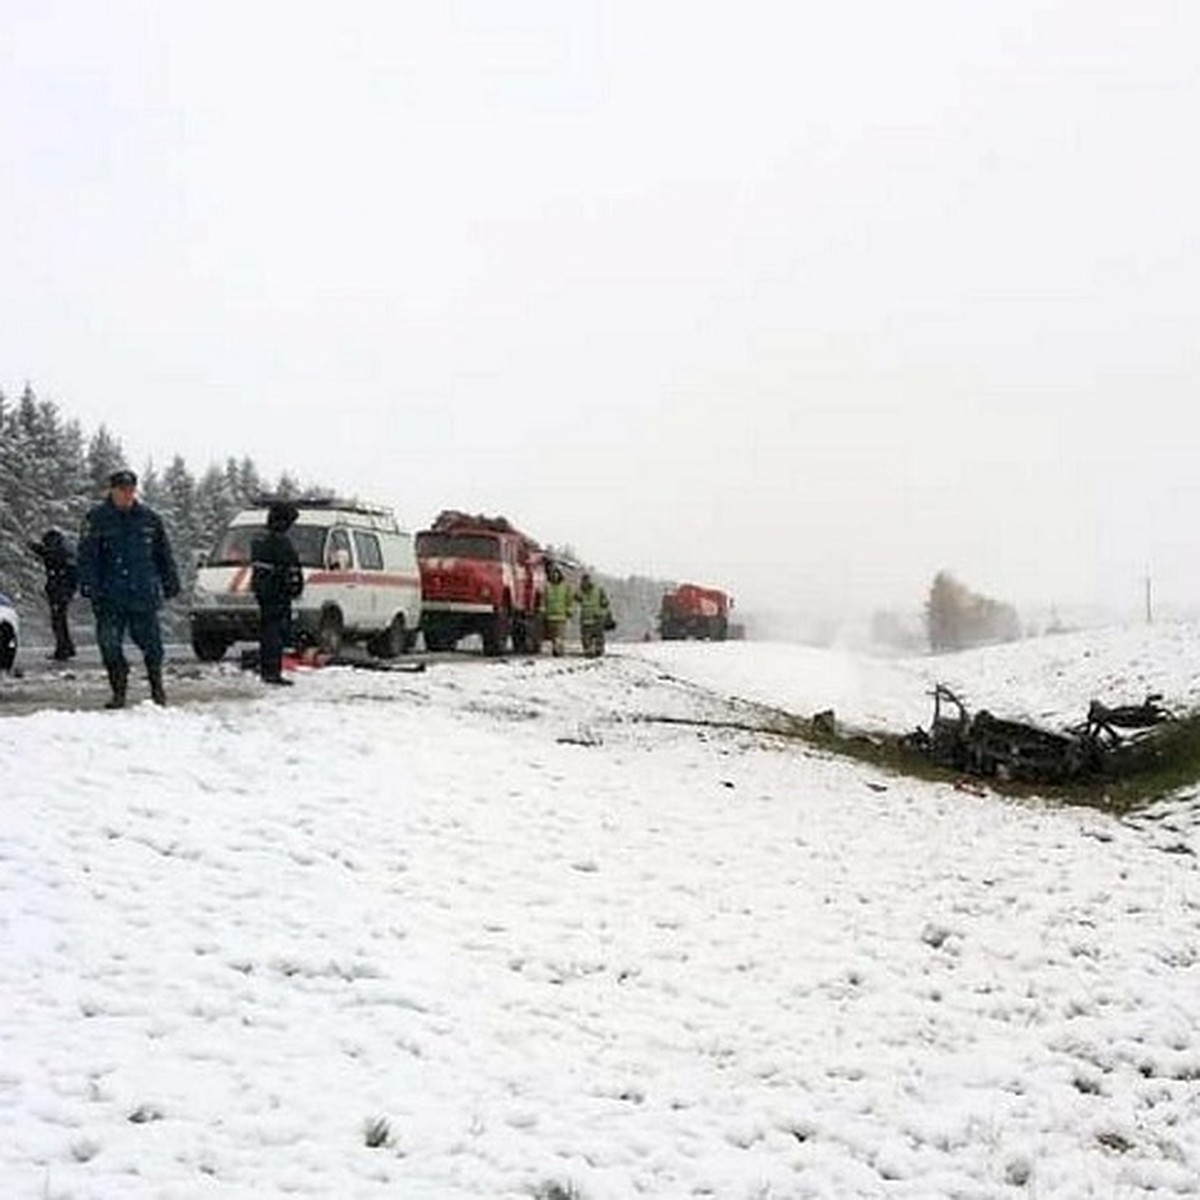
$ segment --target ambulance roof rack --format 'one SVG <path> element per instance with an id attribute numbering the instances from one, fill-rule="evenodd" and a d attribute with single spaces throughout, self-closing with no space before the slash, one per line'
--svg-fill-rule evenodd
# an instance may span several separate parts
<path id="1" fill-rule="evenodd" d="M 267 494 L 259 494 L 250 503 L 251 507 L 267 507 L 271 504 L 280 501 L 290 503 L 301 509 L 333 509 L 368 515 L 394 517 L 393 511 L 388 507 L 366 503 L 359 500 L 332 496 L 286 496 Z"/>

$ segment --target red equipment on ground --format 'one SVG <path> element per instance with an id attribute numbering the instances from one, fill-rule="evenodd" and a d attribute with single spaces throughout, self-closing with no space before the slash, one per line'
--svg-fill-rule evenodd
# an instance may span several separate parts
<path id="1" fill-rule="evenodd" d="M 518 652 L 539 653 L 543 636 L 541 609 L 546 580 L 546 555 L 538 543 L 512 526 L 507 519 L 448 510 L 441 513 L 429 529 L 417 533 L 416 548 L 422 584 L 422 631 L 428 651 L 452 650 L 462 636 L 481 634 L 485 655 L 504 654 L 510 645 Z"/>
<path id="2" fill-rule="evenodd" d="M 733 604 L 732 598 L 719 589 L 707 588 L 692 584 L 683 584 L 663 595 L 660 612 L 660 636 L 665 640 L 697 639 L 708 640 L 724 640 L 730 635 L 729 614 Z"/>

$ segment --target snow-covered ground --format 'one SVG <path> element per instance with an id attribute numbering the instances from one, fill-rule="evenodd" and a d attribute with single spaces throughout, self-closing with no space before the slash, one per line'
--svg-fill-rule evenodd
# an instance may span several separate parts
<path id="1" fill-rule="evenodd" d="M 932 704 L 928 693 L 937 681 L 951 686 L 973 710 L 986 707 L 999 716 L 1029 720 L 1054 728 L 1082 722 L 1091 698 L 1111 704 L 1141 702 L 1149 692 L 1162 692 L 1174 708 L 1200 709 L 1200 627 L 1190 623 L 1059 634 L 950 655 L 890 659 L 768 643 L 656 643 L 637 648 L 644 656 L 720 692 L 805 714 L 833 707 L 838 718 L 853 726 L 903 732 L 930 721 Z"/>
<path id="2" fill-rule="evenodd" d="M 0 721 L 0 1198 L 16 1198 L 519 1197 L 931 1197 L 1196 1195 L 1200 1185 L 1200 885 L 1188 797 L 1137 821 L 1021 803 L 883 775 L 774 738 L 636 719 L 643 716 L 722 717 L 734 696 L 806 712 L 832 707 L 848 723 L 903 729 L 928 720 L 931 680 L 958 685 L 971 706 L 1062 723 L 1079 719 L 1093 695 L 1115 704 L 1157 689 L 1181 707 L 1200 704 L 1200 629 L 1185 626 L 1057 637 L 948 658 L 884 661 L 772 644 L 626 646 L 608 660 L 438 664 L 421 676 L 326 669 L 283 694 L 107 712 L 41 712 Z"/>

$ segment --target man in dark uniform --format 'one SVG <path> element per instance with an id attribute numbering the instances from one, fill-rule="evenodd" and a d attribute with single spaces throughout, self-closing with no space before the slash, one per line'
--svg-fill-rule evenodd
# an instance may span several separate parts
<path id="1" fill-rule="evenodd" d="M 251 548 L 252 567 L 251 586 L 260 608 L 260 639 L 259 670 L 263 683 L 289 686 L 292 682 L 282 677 L 282 651 L 290 635 L 291 604 L 303 591 L 303 574 L 298 555 L 287 534 L 298 515 L 296 506 L 284 501 L 275 501 L 268 507 L 267 532 L 253 541 Z"/>
<path id="2" fill-rule="evenodd" d="M 122 648 L 126 631 L 143 653 L 153 701 L 160 705 L 166 703 L 162 672 L 164 655 L 158 611 L 164 600 L 179 595 L 180 581 L 165 528 L 159 515 L 136 499 L 137 476 L 124 468 L 112 473 L 108 498 L 88 512 L 79 548 L 80 593 L 91 600 L 96 620 L 97 639 L 113 695 L 105 707 L 122 709 L 126 702 L 129 667 Z"/>
<path id="3" fill-rule="evenodd" d="M 44 533 L 39 541 L 29 543 L 30 550 L 43 562 L 46 578 L 44 590 L 48 602 L 56 648 L 50 658 L 57 661 L 65 661 L 75 656 L 75 647 L 69 630 L 68 607 L 78 587 L 78 575 L 74 553 L 61 531 L 51 528 Z"/>

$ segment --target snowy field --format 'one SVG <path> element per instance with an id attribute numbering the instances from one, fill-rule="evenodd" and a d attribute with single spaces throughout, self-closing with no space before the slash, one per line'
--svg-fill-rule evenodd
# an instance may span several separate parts
<path id="1" fill-rule="evenodd" d="M 1119 1197 L 1200 1192 L 1200 880 L 1192 796 L 1127 822 L 894 778 L 773 738 L 637 719 L 646 716 L 722 718 L 733 696 L 806 713 L 832 707 L 843 722 L 902 730 L 927 721 L 933 678 L 958 686 L 971 706 L 1063 725 L 1081 719 L 1092 696 L 1118 704 L 1160 689 L 1176 707 L 1200 706 L 1200 629 L 1178 626 L 1062 636 L 940 659 L 877 660 L 791 646 L 659 644 L 624 648 L 610 659 L 440 663 L 421 676 L 330 669 L 301 676 L 294 690 L 113 713 L 48 711 L 0 719 L 0 1196 L 5 1200 L 321 1197 L 627 1200 L 631 1197 Z"/>

